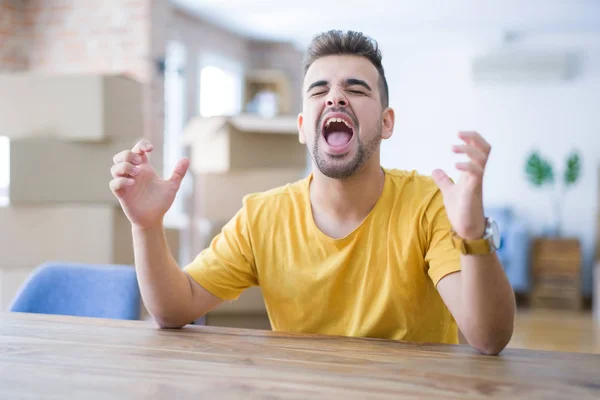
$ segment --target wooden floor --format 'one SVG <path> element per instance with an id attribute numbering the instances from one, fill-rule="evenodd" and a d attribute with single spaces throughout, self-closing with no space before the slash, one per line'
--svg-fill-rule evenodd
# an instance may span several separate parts
<path id="1" fill-rule="evenodd" d="M 578 312 L 570 311 L 522 309 L 518 309 L 514 335 L 508 346 L 512 348 L 523 348 L 539 350 L 564 351 L 600 354 L 600 321 L 594 321 L 590 310 Z"/>

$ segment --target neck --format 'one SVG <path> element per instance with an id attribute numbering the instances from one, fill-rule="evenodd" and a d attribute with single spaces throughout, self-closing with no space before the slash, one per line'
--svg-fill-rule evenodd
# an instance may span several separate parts
<path id="1" fill-rule="evenodd" d="M 361 220 L 367 216 L 378 200 L 382 192 L 385 178 L 381 167 L 378 162 L 367 164 L 360 170 L 350 177 L 343 179 L 333 179 L 322 174 L 318 169 L 314 168 L 313 178 L 310 189 L 310 197 L 313 208 L 317 211 L 323 212 L 335 219 L 356 219 Z"/>

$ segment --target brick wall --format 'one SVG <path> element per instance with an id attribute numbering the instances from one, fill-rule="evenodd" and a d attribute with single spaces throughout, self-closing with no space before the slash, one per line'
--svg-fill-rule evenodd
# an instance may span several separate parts
<path id="1" fill-rule="evenodd" d="M 105 0 L 101 1 L 61 0 L 29 0 L 25 3 L 23 21 L 27 46 L 28 69 L 32 71 L 42 71 L 46 73 L 123 73 L 144 81 L 150 80 L 151 65 L 149 61 L 150 39 L 150 0 Z"/>
<path id="2" fill-rule="evenodd" d="M 167 0 L 106 0 L 99 2 L 88 0 L 0 0 L 0 71 L 31 71 L 49 73 L 118 73 L 125 74 L 148 84 L 145 108 L 147 113 L 145 135 L 156 144 L 156 158 L 160 158 L 164 122 L 164 80 L 156 68 L 156 61 L 165 55 L 166 42 L 176 39 L 185 45 L 188 55 L 188 63 L 185 71 L 187 84 L 187 117 L 198 114 L 199 57 L 207 53 L 214 53 L 238 62 L 246 69 L 272 67 L 284 69 L 292 78 L 294 91 L 300 90 L 302 77 L 300 69 L 301 57 L 290 45 L 253 42 L 171 6 Z M 299 111 L 300 101 L 295 98 L 294 109 Z"/>
<path id="3" fill-rule="evenodd" d="M 149 85 L 152 80 L 155 64 L 150 54 L 151 36 L 151 6 L 155 3 L 167 3 L 167 0 L 105 0 L 101 1 L 83 0 L 0 0 L 0 72 L 28 71 L 49 74 L 91 73 L 122 74 Z M 150 105 L 150 95 L 146 95 L 146 115 L 145 131 L 139 133 L 151 138 L 154 123 Z"/>
<path id="4" fill-rule="evenodd" d="M 27 60 L 25 52 L 24 39 L 24 17 L 25 3 L 21 0 L 0 0 L 0 72 L 10 72 L 24 70 L 27 66 Z"/>

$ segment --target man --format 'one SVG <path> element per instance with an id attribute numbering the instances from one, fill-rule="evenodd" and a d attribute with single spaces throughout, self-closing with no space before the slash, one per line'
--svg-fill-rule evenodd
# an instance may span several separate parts
<path id="1" fill-rule="evenodd" d="M 477 132 L 459 132 L 462 144 L 454 147 L 454 152 L 468 155 L 469 162 L 456 164 L 462 175 L 455 185 L 443 171 L 435 170 L 432 179 L 412 172 L 385 169 L 380 166 L 380 143 L 392 135 L 395 114 L 388 104 L 388 89 L 377 43 L 359 33 L 331 31 L 315 37 L 308 51 L 303 88 L 303 110 L 298 118 L 299 140 L 309 148 L 315 169 L 307 178 L 273 190 L 245 196 L 241 209 L 209 246 L 182 270 L 170 254 L 163 233 L 162 218 L 171 205 L 190 163 L 186 158 L 179 162 L 169 180 L 160 179 L 147 161 L 153 145 L 143 141 L 115 156 L 110 186 L 132 224 L 136 268 L 144 302 L 161 328 L 178 328 L 198 318 L 224 301 L 236 299 L 244 289 L 260 284 L 273 330 L 370 337 L 427 342 L 458 343 L 457 325 L 470 345 L 486 354 L 498 354 L 507 344 L 512 336 L 515 307 L 513 293 L 494 250 L 499 241 L 494 222 L 485 218 L 482 200 L 482 178 L 491 147 Z"/>

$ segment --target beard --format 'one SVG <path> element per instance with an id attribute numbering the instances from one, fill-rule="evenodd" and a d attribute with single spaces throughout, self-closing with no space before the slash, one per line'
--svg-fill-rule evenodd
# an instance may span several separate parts
<path id="1" fill-rule="evenodd" d="M 380 120 L 377 126 L 372 129 L 374 130 L 365 136 L 370 139 L 366 142 L 362 142 L 358 134 L 359 128 L 357 122 L 355 125 L 357 132 L 355 133 L 358 146 L 357 151 L 351 159 L 346 159 L 346 154 L 337 155 L 325 154 L 321 155 L 319 143 L 320 143 L 320 138 L 323 134 L 321 127 L 321 118 L 317 123 L 316 133 L 312 148 L 312 157 L 313 161 L 321 173 L 326 176 L 333 179 L 342 179 L 349 178 L 362 168 L 378 148 L 381 142 L 382 124 Z"/>

